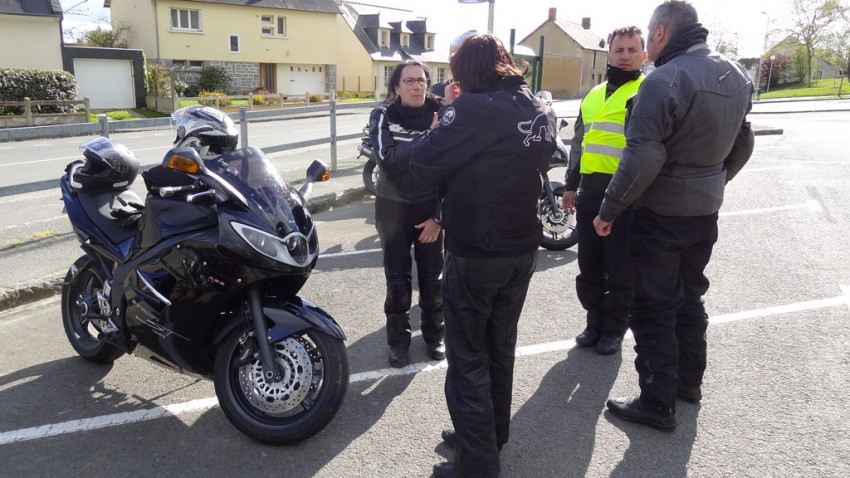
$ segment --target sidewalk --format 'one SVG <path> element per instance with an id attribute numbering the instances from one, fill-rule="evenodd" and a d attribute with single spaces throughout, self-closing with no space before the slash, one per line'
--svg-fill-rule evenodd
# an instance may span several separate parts
<path id="1" fill-rule="evenodd" d="M 57 237 L 1 251 L 0 256 L 4 264 L 5 271 L 0 277 L 0 311 L 5 310 L 52 296 L 61 292 L 61 285 L 68 266 L 81 253 L 74 235 L 69 232 Z M 332 173 L 329 181 L 315 184 L 309 206 L 311 212 L 316 213 L 345 205 L 368 196 L 362 181 L 362 167 L 365 159 L 348 158 L 340 161 L 337 171 Z M 754 125 L 755 135 L 766 135 L 783 134 L 781 129 L 766 126 Z M 304 180 L 293 178 L 292 183 L 297 186 Z M 571 130 L 563 136 L 572 136 Z"/>

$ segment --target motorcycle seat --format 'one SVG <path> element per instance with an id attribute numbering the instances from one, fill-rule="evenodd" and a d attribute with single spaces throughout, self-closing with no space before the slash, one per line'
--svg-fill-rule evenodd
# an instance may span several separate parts
<path id="1" fill-rule="evenodd" d="M 138 209 L 130 205 L 144 203 L 135 192 L 128 190 L 118 192 L 89 193 L 79 192 L 80 202 L 86 214 L 92 221 L 113 243 L 118 244 L 134 236 L 137 231 L 136 221 L 124 221 L 132 212 L 139 213 Z"/>

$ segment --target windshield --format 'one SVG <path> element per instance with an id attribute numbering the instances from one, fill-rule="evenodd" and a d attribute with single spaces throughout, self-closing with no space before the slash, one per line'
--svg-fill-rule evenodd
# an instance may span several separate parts
<path id="1" fill-rule="evenodd" d="M 295 230 L 307 235 L 311 228 L 309 214 L 303 206 L 302 198 L 296 189 L 289 185 L 261 150 L 251 147 L 228 153 L 214 160 L 206 161 L 205 165 L 207 169 L 229 183 L 245 197 L 249 206 L 276 235 L 283 236 Z"/>

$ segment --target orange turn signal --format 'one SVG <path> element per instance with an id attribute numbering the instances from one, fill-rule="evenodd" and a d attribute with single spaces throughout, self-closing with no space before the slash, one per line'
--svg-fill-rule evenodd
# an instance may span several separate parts
<path id="1" fill-rule="evenodd" d="M 169 158 L 167 168 L 188 173 L 198 173 L 199 169 L 198 163 L 193 159 L 177 155 L 175 155 Z"/>

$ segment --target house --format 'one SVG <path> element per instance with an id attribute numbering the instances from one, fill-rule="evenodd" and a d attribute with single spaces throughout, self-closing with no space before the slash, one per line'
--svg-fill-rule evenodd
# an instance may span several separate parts
<path id="1" fill-rule="evenodd" d="M 0 68 L 36 68 L 52 70 L 63 70 L 62 47 L 62 26 L 63 12 L 59 0 L 0 0 L 0 44 L 5 45 L 0 51 Z"/>
<path id="2" fill-rule="evenodd" d="M 337 51 L 337 23 L 340 11 L 335 0 L 105 0 L 104 6 L 110 8 L 113 24 L 126 24 L 132 29 L 127 39 L 129 48 L 142 49 L 148 61 L 173 67 L 182 81 L 196 85 L 203 68 L 213 66 L 224 68 L 231 78 L 229 94 L 247 94 L 259 89 L 282 94 L 328 93 L 336 86 L 338 56 Z"/>
<path id="3" fill-rule="evenodd" d="M 425 63 L 431 72 L 432 84 L 449 78 L 448 52 L 435 52 L 436 34 L 428 29 L 426 19 L 415 15 L 410 10 L 337 0 L 341 15 L 338 39 L 338 70 L 337 89 L 342 91 L 373 92 L 377 95 L 387 95 L 387 83 L 393 69 L 401 60 L 414 59 Z"/>
<path id="4" fill-rule="evenodd" d="M 811 75 L 813 80 L 841 78 L 845 76 L 845 72 L 843 68 L 832 64 L 816 54 L 812 57 Z M 800 54 L 804 55 L 805 47 L 794 36 L 790 35 L 767 50 L 764 58 L 764 62 L 769 62 L 770 56 L 779 54 L 790 58 L 795 58 L 795 52 L 800 51 Z M 777 84 L 798 82 L 801 75 L 792 69 L 791 71 L 787 71 Z"/>
<path id="5" fill-rule="evenodd" d="M 583 96 L 594 86 L 605 80 L 607 57 L 607 42 L 590 30 L 590 18 L 583 18 L 581 24 L 558 19 L 556 8 L 550 8 L 547 20 L 516 44 L 532 49 L 539 55 L 540 37 L 544 37 L 542 80 L 541 89 L 550 91 L 557 98 L 578 98 Z"/>

